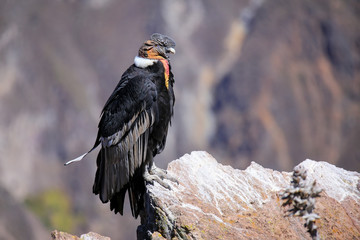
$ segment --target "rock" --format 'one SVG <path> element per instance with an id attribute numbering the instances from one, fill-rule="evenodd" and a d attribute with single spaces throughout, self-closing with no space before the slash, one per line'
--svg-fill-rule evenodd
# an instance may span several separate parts
<path id="1" fill-rule="evenodd" d="M 254 162 L 245 170 L 239 170 L 220 164 L 209 154 L 205 152 L 192 152 L 170 163 L 168 167 L 168 173 L 178 179 L 179 184 L 168 182 L 173 190 L 169 191 L 158 184 L 149 185 L 146 197 L 145 210 L 141 216 L 141 224 L 137 229 L 138 239 L 270 239 L 311 239 L 303 225 L 303 219 L 295 217 L 286 217 L 286 209 L 283 209 L 280 194 L 286 187 L 290 185 L 291 173 L 267 169 Z M 360 239 L 360 173 L 347 171 L 325 162 L 306 160 L 300 164 L 307 170 L 307 177 L 308 181 L 316 180 L 317 186 L 323 189 L 321 197 L 317 199 L 315 211 L 321 218 L 316 221 L 320 239 Z"/>
<path id="2" fill-rule="evenodd" d="M 78 237 L 65 232 L 57 231 L 59 230 L 54 230 L 51 234 L 53 240 L 110 240 L 110 238 L 109 237 L 105 237 L 93 232 L 90 232 L 86 234 L 82 234 L 79 239 L 79 237 Z"/>
<path id="3" fill-rule="evenodd" d="M 65 240 L 70 239 L 79 240 L 80 238 L 76 236 L 74 236 L 68 233 L 59 231 L 57 230 L 53 230 L 55 231 L 51 232 L 51 236 L 53 240 Z"/>

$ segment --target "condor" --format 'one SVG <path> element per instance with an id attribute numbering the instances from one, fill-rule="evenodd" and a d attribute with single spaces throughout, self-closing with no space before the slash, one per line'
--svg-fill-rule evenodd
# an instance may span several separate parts
<path id="1" fill-rule="evenodd" d="M 164 178 L 177 181 L 166 174 L 164 170 L 156 168 L 153 162 L 153 157 L 162 152 L 165 146 L 167 134 L 173 112 L 175 98 L 173 89 L 174 77 L 172 73 L 168 53 L 175 53 L 175 42 L 169 37 L 161 34 L 155 33 L 141 46 L 133 64 L 124 73 L 115 89 L 107 101 L 103 109 L 98 127 L 98 133 L 94 146 L 90 151 L 79 157 L 66 163 L 66 165 L 82 159 L 99 145 L 102 145 L 97 158 L 97 169 L 93 189 L 93 193 L 99 196 L 103 203 L 110 201 L 110 209 L 123 215 L 124 195 L 128 192 L 132 214 L 136 219 L 144 205 L 144 194 L 146 190 L 146 183 L 156 181 L 166 188 L 170 188 L 168 184 L 163 181 Z"/>

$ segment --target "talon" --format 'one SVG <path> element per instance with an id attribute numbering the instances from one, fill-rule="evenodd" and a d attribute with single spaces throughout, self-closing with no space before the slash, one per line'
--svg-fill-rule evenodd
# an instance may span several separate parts
<path id="1" fill-rule="evenodd" d="M 171 189 L 170 185 L 164 182 L 164 179 L 168 179 L 167 180 L 177 183 L 178 184 L 180 183 L 173 177 L 167 174 L 167 171 L 156 167 L 154 163 L 148 171 L 145 171 L 144 176 L 145 181 L 146 181 L 152 184 L 153 184 L 155 180 L 157 182 L 162 186 L 170 190 L 172 190 Z"/>
<path id="2" fill-rule="evenodd" d="M 144 175 L 144 179 L 145 181 L 151 183 L 152 185 L 155 181 L 165 188 L 169 190 L 171 190 L 171 189 L 170 185 L 164 182 L 159 176 L 152 174 L 151 174 L 146 171 L 145 171 Z"/>
<path id="3" fill-rule="evenodd" d="M 160 177 L 162 179 L 167 175 L 167 171 L 153 166 L 149 171 L 150 174 L 152 175 L 156 175 Z"/>
<path id="4" fill-rule="evenodd" d="M 163 169 L 156 167 L 154 163 L 149 171 L 150 174 L 152 175 L 156 175 L 162 179 L 163 181 L 163 179 L 167 179 L 168 180 L 176 183 L 179 184 L 179 183 L 176 178 L 173 177 L 168 174 L 167 175 L 167 171 Z"/>
<path id="5" fill-rule="evenodd" d="M 170 180 L 174 182 L 178 185 L 179 185 L 179 181 L 175 178 L 172 179 L 174 180 Z"/>

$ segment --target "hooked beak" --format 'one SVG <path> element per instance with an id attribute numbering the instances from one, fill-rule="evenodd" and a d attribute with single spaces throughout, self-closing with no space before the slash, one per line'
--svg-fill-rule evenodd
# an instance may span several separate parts
<path id="1" fill-rule="evenodd" d="M 166 47 L 166 52 L 169 53 L 175 54 L 176 52 L 174 48 L 170 47 L 168 47 L 167 49 Z"/>

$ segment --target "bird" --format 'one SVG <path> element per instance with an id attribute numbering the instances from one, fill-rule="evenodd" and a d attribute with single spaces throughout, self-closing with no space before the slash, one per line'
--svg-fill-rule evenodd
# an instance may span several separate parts
<path id="1" fill-rule="evenodd" d="M 144 195 L 146 191 L 146 184 L 157 182 L 165 188 L 171 189 L 170 185 L 163 180 L 167 179 L 177 183 L 175 178 L 168 175 L 166 171 L 155 166 L 153 158 L 162 152 L 165 146 L 168 131 L 174 111 L 175 96 L 174 91 L 174 76 L 171 70 L 169 54 L 175 54 L 175 43 L 173 39 L 160 33 L 154 33 L 142 44 L 132 65 L 123 73 L 119 82 L 105 104 L 101 113 L 98 127 L 98 131 L 94 146 L 91 150 L 77 158 L 67 162 L 65 166 L 81 160 L 100 145 L 101 147 L 96 160 L 97 168 L 92 192 L 99 197 L 104 204 L 110 201 L 110 210 L 123 215 L 124 203 L 126 192 L 128 193 L 132 216 L 136 219 L 144 207 Z"/>

